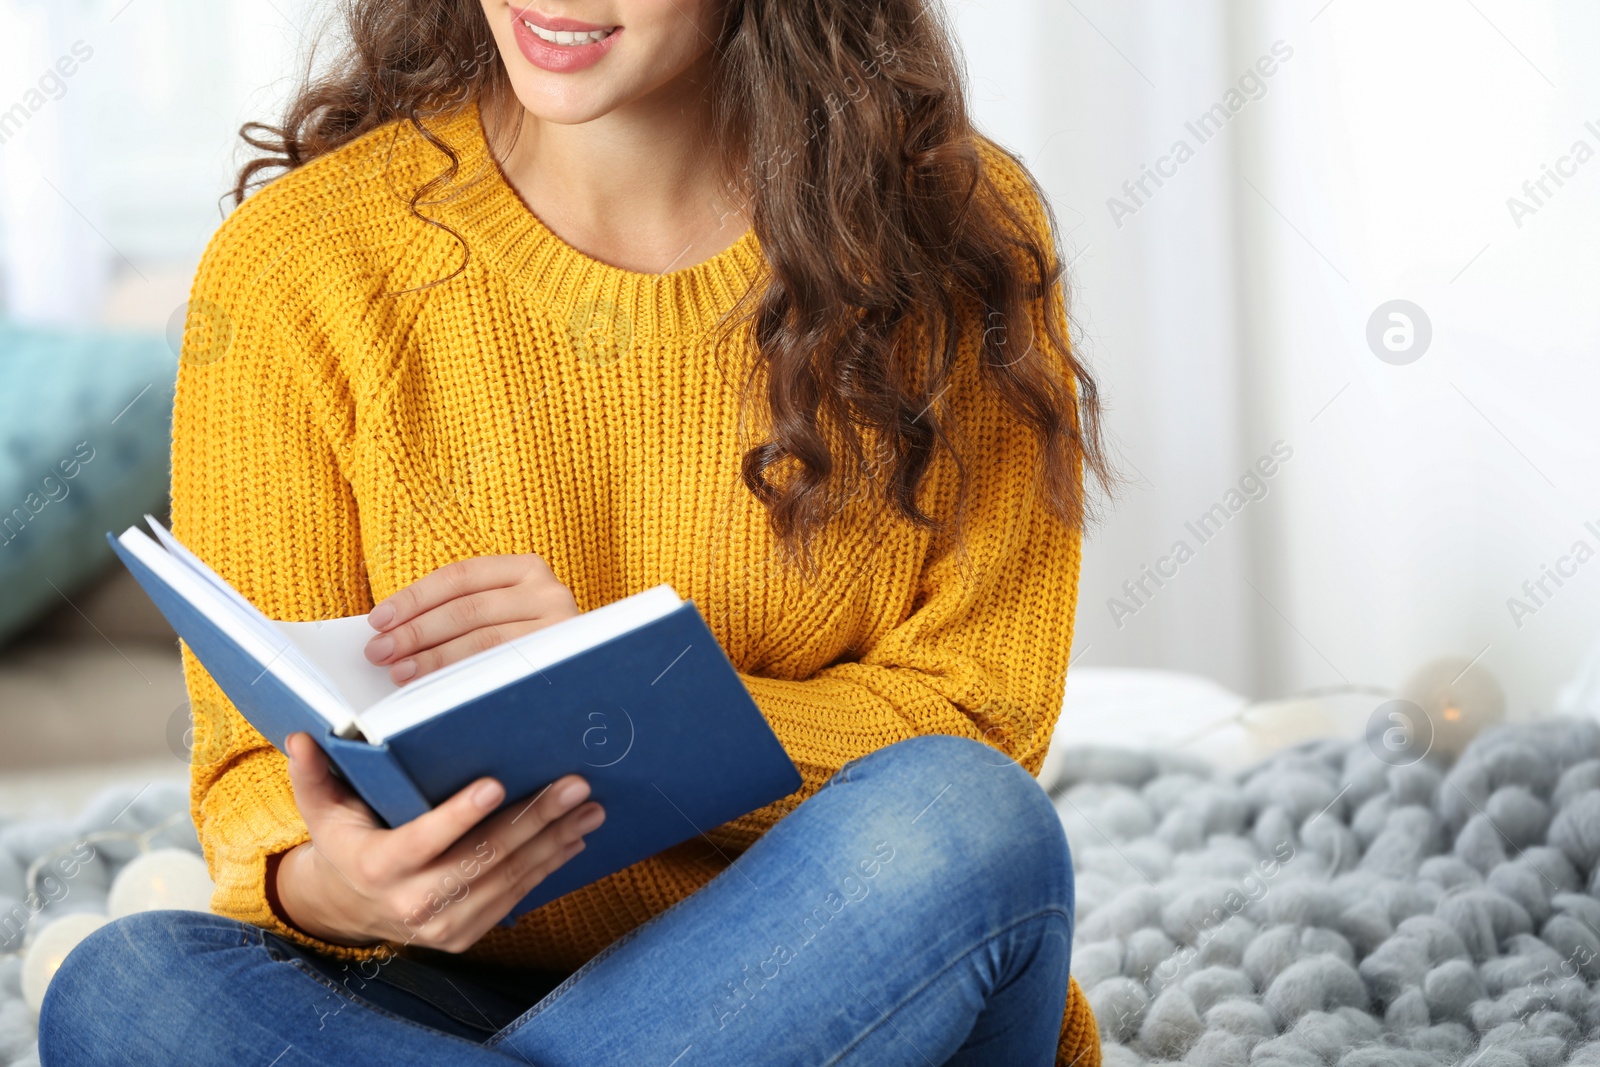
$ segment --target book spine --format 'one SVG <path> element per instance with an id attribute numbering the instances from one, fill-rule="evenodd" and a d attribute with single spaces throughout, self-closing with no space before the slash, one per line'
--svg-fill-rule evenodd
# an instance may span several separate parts
<path id="1" fill-rule="evenodd" d="M 342 739 L 328 730 L 319 741 L 331 760 L 365 803 L 391 828 L 401 825 L 427 812 L 431 806 L 402 768 L 387 745 L 374 745 L 362 740 Z"/>

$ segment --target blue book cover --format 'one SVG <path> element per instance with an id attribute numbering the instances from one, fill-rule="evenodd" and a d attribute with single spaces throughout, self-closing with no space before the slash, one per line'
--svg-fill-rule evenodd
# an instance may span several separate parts
<path id="1" fill-rule="evenodd" d="M 802 779 L 691 600 L 662 616 L 372 743 L 337 734 L 328 721 L 266 665 L 108 532 L 110 544 L 162 613 L 244 717 L 280 751 L 289 733 L 305 730 L 319 743 L 352 789 L 391 827 L 409 821 L 482 776 L 493 776 L 506 786 L 506 807 L 520 807 L 548 783 L 568 773 L 584 776 L 606 813 L 606 823 L 586 837 L 586 848 L 523 898 L 508 920 L 796 791 Z"/>

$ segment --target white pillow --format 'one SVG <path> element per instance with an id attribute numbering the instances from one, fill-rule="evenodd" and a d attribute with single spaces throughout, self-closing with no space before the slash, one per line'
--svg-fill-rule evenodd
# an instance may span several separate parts
<path id="1" fill-rule="evenodd" d="M 1558 693 L 1555 710 L 1559 713 L 1568 714 L 1600 720 L 1600 640 L 1591 648 L 1575 676 Z"/>

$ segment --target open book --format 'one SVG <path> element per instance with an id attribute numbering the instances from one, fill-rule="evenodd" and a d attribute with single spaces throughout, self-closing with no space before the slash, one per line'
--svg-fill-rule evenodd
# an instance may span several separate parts
<path id="1" fill-rule="evenodd" d="M 356 792 L 391 827 L 411 820 L 482 775 L 497 777 L 515 805 L 568 772 L 584 776 L 608 815 L 604 825 L 586 838 L 588 847 L 533 891 L 512 913 L 512 917 L 797 790 L 800 777 L 694 605 L 664 584 L 495 646 L 400 686 L 362 654 L 375 632 L 364 615 L 310 622 L 272 621 L 147 514 L 154 539 L 135 526 L 108 541 L 190 649 L 250 724 L 281 751 L 288 733 L 308 731 Z"/>

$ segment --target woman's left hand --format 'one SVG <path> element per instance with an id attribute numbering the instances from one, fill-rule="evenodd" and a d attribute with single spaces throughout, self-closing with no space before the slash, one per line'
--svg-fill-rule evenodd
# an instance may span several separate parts
<path id="1" fill-rule="evenodd" d="M 436 570 L 376 604 L 368 620 L 380 632 L 366 645 L 365 654 L 371 663 L 388 667 L 391 679 L 400 685 L 465 657 L 579 614 L 574 598 L 541 557 L 532 553 L 478 557 L 454 562 Z"/>

